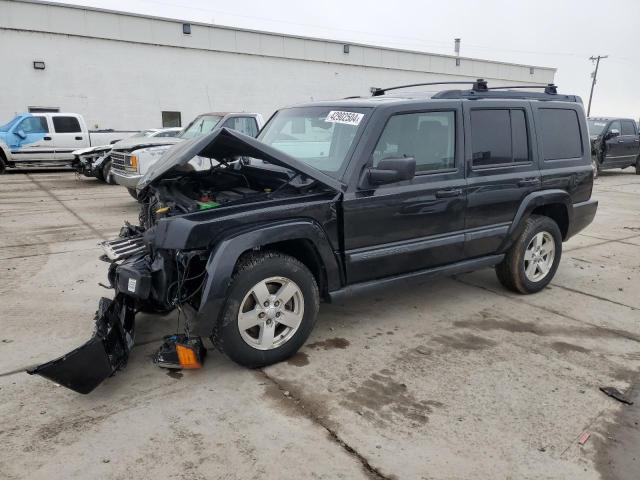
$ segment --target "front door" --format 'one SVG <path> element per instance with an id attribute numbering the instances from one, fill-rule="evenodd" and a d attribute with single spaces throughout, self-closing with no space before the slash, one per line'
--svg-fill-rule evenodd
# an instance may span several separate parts
<path id="1" fill-rule="evenodd" d="M 365 153 L 365 168 L 376 165 L 382 158 L 409 156 L 416 159 L 416 175 L 414 179 L 371 188 L 366 186 L 345 194 L 343 204 L 346 279 L 349 284 L 444 265 L 462 259 L 464 248 L 464 219 L 466 200 L 466 187 L 462 158 L 462 118 L 460 104 L 452 102 L 450 108 L 412 112 L 395 111 L 377 128 L 378 134 L 372 139 L 377 142 Z"/>
<path id="2" fill-rule="evenodd" d="M 607 166 L 614 167 L 626 162 L 627 153 L 624 140 L 620 134 L 622 128 L 620 120 L 615 120 L 610 123 L 604 138 L 605 146 L 605 150 L 604 165 Z"/>
<path id="3" fill-rule="evenodd" d="M 11 150 L 13 160 L 17 162 L 25 161 L 51 160 L 54 158 L 55 148 L 46 117 L 42 115 L 29 115 L 22 119 L 18 125 L 12 130 L 11 143 L 9 146 Z"/>

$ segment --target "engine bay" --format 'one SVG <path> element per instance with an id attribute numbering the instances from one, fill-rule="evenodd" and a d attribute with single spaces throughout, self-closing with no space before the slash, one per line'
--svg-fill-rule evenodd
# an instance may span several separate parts
<path id="1" fill-rule="evenodd" d="M 140 225 L 145 229 L 154 225 L 159 218 L 196 212 L 289 195 L 298 192 L 307 192 L 319 187 L 315 181 L 283 169 L 258 167 L 239 164 L 233 165 L 223 165 L 214 167 L 207 171 L 195 171 L 178 175 L 172 178 L 163 179 L 147 188 L 139 199 L 141 204 Z"/>

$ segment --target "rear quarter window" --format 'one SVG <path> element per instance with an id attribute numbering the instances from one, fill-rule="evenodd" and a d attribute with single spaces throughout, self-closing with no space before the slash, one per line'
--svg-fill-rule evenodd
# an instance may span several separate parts
<path id="1" fill-rule="evenodd" d="M 583 145 L 578 116 L 576 110 L 566 109 L 556 109 L 544 108 L 540 110 L 542 143 L 544 160 L 553 160 L 579 158 L 583 156 Z"/>

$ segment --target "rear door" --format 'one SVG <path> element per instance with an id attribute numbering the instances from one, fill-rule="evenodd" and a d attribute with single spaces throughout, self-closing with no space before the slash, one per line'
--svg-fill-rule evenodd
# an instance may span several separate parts
<path id="1" fill-rule="evenodd" d="M 33 114 L 23 118 L 17 126 L 13 130 L 13 142 L 10 146 L 13 159 L 16 161 L 54 160 L 55 148 L 50 132 L 50 127 L 46 114 Z"/>
<path id="2" fill-rule="evenodd" d="M 53 138 L 55 143 L 56 155 L 56 160 L 73 160 L 72 152 L 89 144 L 88 134 L 84 132 L 79 118 L 77 116 L 52 114 L 51 119 L 53 126 Z"/>
<path id="3" fill-rule="evenodd" d="M 541 184 L 531 108 L 529 102 L 479 101 L 464 103 L 467 182 L 467 206 L 465 226 L 466 234 L 465 255 L 470 258 L 491 254 L 496 252 L 504 240 L 523 198 L 539 189 Z"/>
<path id="4" fill-rule="evenodd" d="M 640 141 L 634 120 L 621 120 L 621 138 L 623 142 L 627 163 L 631 164 L 635 164 L 635 160 L 640 152 Z"/>
<path id="5" fill-rule="evenodd" d="M 348 283 L 355 283 L 453 263 L 463 258 L 464 242 L 464 219 L 466 191 L 463 162 L 462 111 L 459 101 L 439 104 L 439 108 L 407 111 L 397 107 L 389 112 L 378 112 L 378 120 L 367 126 L 371 132 L 361 153 L 359 165 L 354 176 L 359 178 L 365 167 L 375 166 L 382 158 L 409 156 L 416 158 L 416 175 L 414 179 L 375 187 L 359 187 L 345 194 L 343 202 L 345 264 Z"/>

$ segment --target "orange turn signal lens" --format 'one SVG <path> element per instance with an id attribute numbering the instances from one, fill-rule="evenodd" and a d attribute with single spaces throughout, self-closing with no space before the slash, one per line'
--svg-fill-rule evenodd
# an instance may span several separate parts
<path id="1" fill-rule="evenodd" d="M 186 345 L 180 344 L 176 344 L 175 346 L 180 366 L 184 369 L 195 369 L 202 368 L 202 364 L 199 362 L 198 357 L 195 350 L 191 347 Z"/>
<path id="2" fill-rule="evenodd" d="M 136 155 L 131 155 L 130 160 L 130 166 L 136 169 L 137 169 L 138 163 L 138 159 Z"/>

